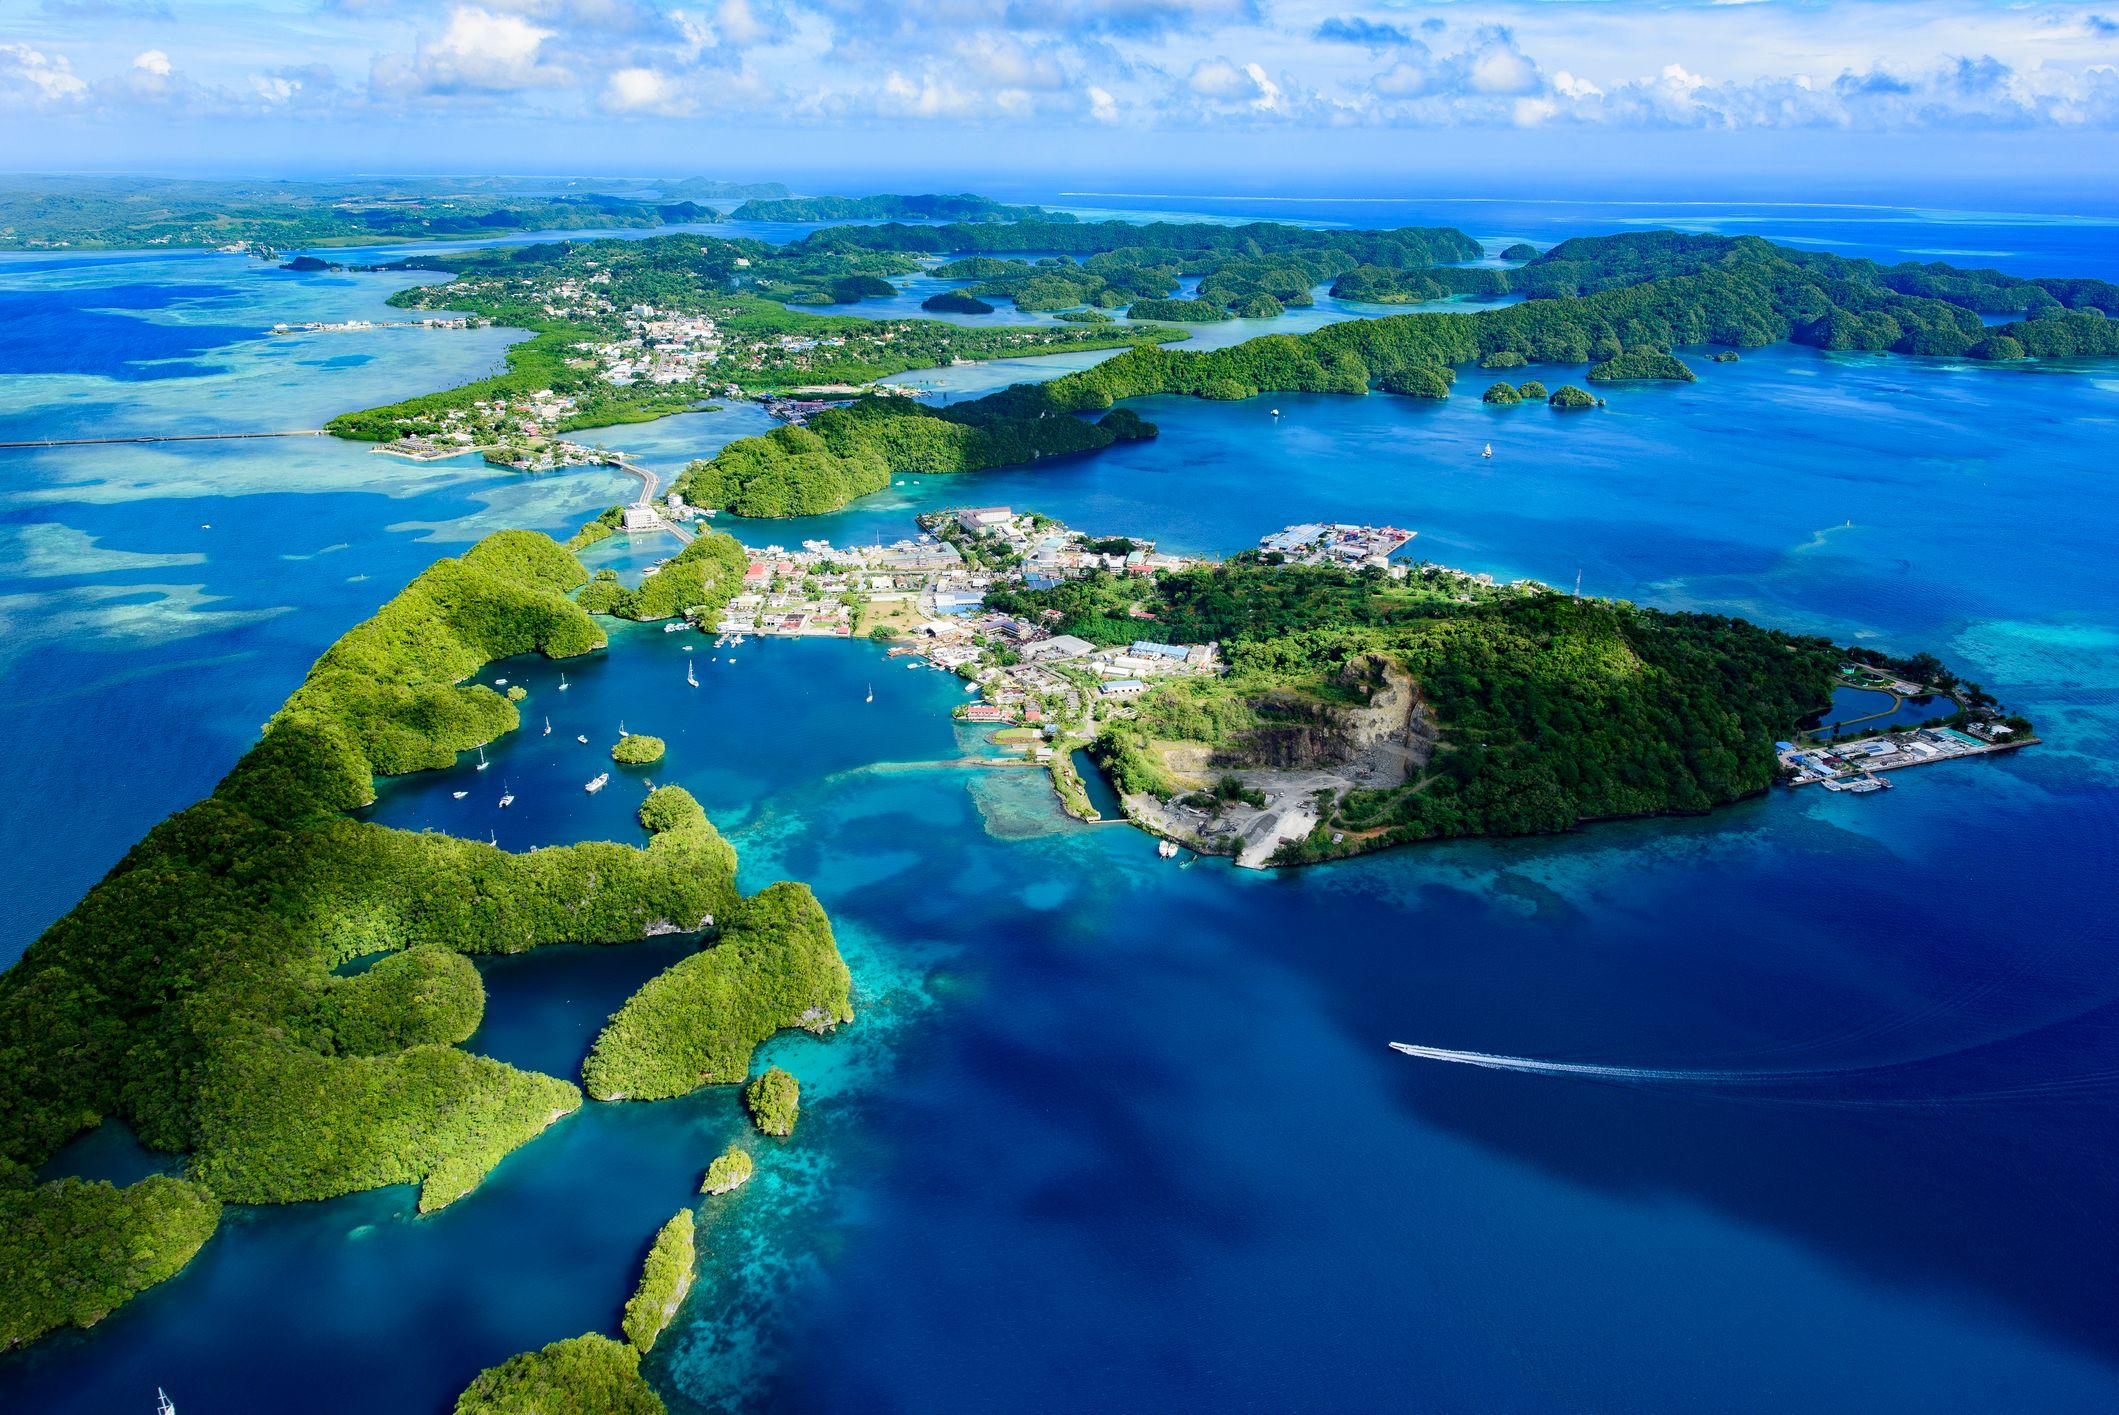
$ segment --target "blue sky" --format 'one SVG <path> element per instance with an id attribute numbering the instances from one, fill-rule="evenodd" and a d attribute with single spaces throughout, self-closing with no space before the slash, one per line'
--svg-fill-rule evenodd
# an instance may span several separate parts
<path id="1" fill-rule="evenodd" d="M 976 170 L 1135 179 L 1160 171 L 1238 182 L 1273 167 L 1281 179 L 1330 183 L 1418 174 L 1714 174 L 1798 182 L 1807 171 L 1844 179 L 1876 164 L 1916 174 L 2040 178 L 2056 189 L 2108 187 L 2119 120 L 2119 0 L 2084 4 L 1941 0 L 970 0 L 251 0 L 0 0 L 0 166 L 252 170 L 307 168 L 691 171 L 738 175 Z"/>

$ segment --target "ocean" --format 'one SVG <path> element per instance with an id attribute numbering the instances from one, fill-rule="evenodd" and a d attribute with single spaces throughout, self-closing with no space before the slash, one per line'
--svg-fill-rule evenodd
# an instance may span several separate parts
<path id="1" fill-rule="evenodd" d="M 1233 404 L 1141 400 L 1163 436 L 1095 457 L 957 480 L 916 478 L 830 518 L 727 526 L 751 543 L 902 536 L 916 510 L 976 499 L 1220 554 L 1298 519 L 1384 520 L 1419 531 L 1411 556 L 1939 656 L 2036 719 L 2047 744 L 2018 756 L 1911 771 L 1870 799 L 1784 791 L 1699 819 L 1603 824 L 1563 838 L 1428 846 L 1277 876 L 1160 859 L 1144 834 L 1065 821 L 1041 781 L 947 718 L 959 685 L 857 642 L 711 643 L 624 626 L 594 662 L 491 666 L 529 689 L 524 731 L 488 749 L 494 765 L 387 783 L 372 817 L 521 847 L 640 835 L 630 816 L 650 780 L 687 785 L 740 850 L 744 887 L 802 878 L 824 899 L 856 979 L 856 1024 L 766 1048 L 805 1083 L 796 1137 L 758 1142 L 760 1179 L 706 1211 L 701 1282 L 646 1366 L 674 1409 L 1397 1408 L 1468 1410 L 2108 1410 L 2119 1393 L 2109 1274 L 2119 1251 L 2113 917 L 2119 622 L 2109 466 L 2119 368 L 1988 368 L 1778 348 L 1578 418 L 1478 404 L 1475 369 L 1448 404 L 1285 395 Z M 507 524 L 562 531 L 628 493 L 624 477 L 408 464 L 325 439 L 3 452 L 0 725 L 19 805 L 0 828 L 15 865 L 0 956 L 16 953 L 162 815 L 208 791 L 322 647 L 432 559 Z M 418 1220 L 409 1189 L 231 1214 L 189 1269 L 99 1325 L 0 1359 L 0 1404 L 38 1412 L 148 1409 L 158 1384 L 188 1410 L 440 1410 L 482 1365 L 615 1320 L 648 1241 L 742 1120 L 721 1090 L 670 1103 L 587 1107 L 508 1160 L 472 1197 Z M 498 359 L 505 331 L 264 337 L 273 320 L 372 318 L 403 276 L 295 276 L 224 256 L 0 259 L 0 440 L 113 431 L 315 426 L 332 413 L 475 375 Z M 1922 211 L 1504 203 L 1256 204 L 1149 199 L 1197 215 L 1460 224 L 1493 241 L 1667 223 L 1796 239 L 1849 253 L 2108 277 L 2119 263 L 2109 223 Z M 654 944 L 490 961 L 481 1051 L 568 1076 L 606 1013 L 675 953 Z M 667 471 L 763 424 L 741 406 L 607 433 Z M 667 760 L 584 793 L 620 723 L 668 738 Z M 158 1162 L 111 1132 L 76 1145 L 53 1170 L 130 1178 Z M 597 555 L 632 574 L 657 549 L 605 543 Z"/>

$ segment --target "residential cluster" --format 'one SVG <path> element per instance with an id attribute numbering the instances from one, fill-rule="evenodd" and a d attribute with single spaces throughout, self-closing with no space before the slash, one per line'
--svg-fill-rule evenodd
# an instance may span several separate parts
<path id="1" fill-rule="evenodd" d="M 1349 569 L 1386 565 L 1390 557 L 1414 538 L 1416 532 L 1389 526 L 1371 526 L 1342 523 L 1300 523 L 1261 538 L 1258 550 L 1269 558 L 1278 555 L 1287 563 L 1337 566 Z"/>

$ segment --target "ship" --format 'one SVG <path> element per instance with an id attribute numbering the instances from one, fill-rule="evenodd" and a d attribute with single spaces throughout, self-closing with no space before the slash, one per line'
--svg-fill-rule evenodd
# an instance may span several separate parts
<path id="1" fill-rule="evenodd" d="M 592 794 L 601 790 L 609 782 L 609 773 L 601 773 L 586 783 L 585 790 Z"/>

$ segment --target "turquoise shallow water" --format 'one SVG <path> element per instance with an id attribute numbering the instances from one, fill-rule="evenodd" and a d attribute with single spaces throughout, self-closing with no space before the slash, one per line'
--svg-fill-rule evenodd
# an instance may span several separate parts
<path id="1" fill-rule="evenodd" d="M 804 878 L 825 898 L 856 976 L 860 1020 L 833 1038 L 773 1044 L 805 1082 L 805 1120 L 751 1190 L 713 1210 L 703 1282 L 648 1366 L 677 1409 L 1398 1407 L 1480 1410 L 2109 1409 L 2119 1388 L 2108 1275 L 2118 1254 L 2112 928 L 2119 631 L 2107 461 L 2119 372 L 1967 369 L 1786 350 L 1703 368 L 1695 386 L 1621 390 L 1602 415 L 1289 396 L 1234 406 L 1148 400 L 1164 437 L 1096 459 L 906 487 L 816 522 L 734 527 L 754 540 L 903 534 L 915 508 L 1004 501 L 1190 550 L 1232 550 L 1295 518 L 1383 518 L 1420 529 L 1415 555 L 1670 605 L 1710 608 L 1944 657 L 2037 717 L 2051 744 L 2017 758 L 1907 773 L 1879 799 L 1782 792 L 1702 820 L 1609 825 L 1563 839 L 1424 848 L 1276 878 L 1163 861 L 1137 832 L 1065 823 L 1035 775 L 974 764 L 984 745 L 945 720 L 957 685 L 855 643 L 746 643 L 729 664 L 697 637 L 625 630 L 596 662 L 491 668 L 530 687 L 529 732 L 491 748 L 494 765 L 389 784 L 375 817 L 524 846 L 582 838 L 626 838 L 646 778 L 690 786 L 741 850 L 745 887 Z M 623 492 L 601 474 L 522 480 L 471 467 L 416 470 L 320 442 L 9 462 L 13 645 L 0 714 L 35 797 L 68 805 L 9 825 L 24 938 L 159 815 L 209 786 L 322 645 L 436 553 L 502 523 L 564 527 Z M 190 1270 L 102 1325 L 0 1360 L 0 1404 L 34 1411 L 141 1409 L 161 1383 L 188 1409 L 438 1410 L 478 1366 L 559 1336 L 612 1327 L 638 1255 L 739 1120 L 729 1093 L 663 1105 L 594 1107 L 553 1128 L 452 1210 L 415 1221 L 408 1190 L 235 1215 Z M 498 348 L 430 342 L 358 366 L 311 367 L 258 341 L 184 333 L 176 358 L 227 370 L 126 382 L 87 372 L 8 376 L 31 417 L 172 419 L 283 389 L 319 417 L 354 377 L 367 393 L 424 386 L 438 351 L 475 368 Z M 667 944 L 495 961 L 481 1049 L 567 1075 L 612 1005 L 674 951 Z M 225 327 L 379 300 L 376 286 L 245 281 L 203 257 L 123 281 L 237 288 L 153 318 Z M 676 464 L 752 427 L 736 409 L 612 432 Z M 670 739 L 668 762 L 584 794 L 619 721 Z M 1586 1077 L 1402 1058 L 1387 1041 L 1605 1068 Z M 139 1156 L 104 1136 L 69 1157 L 84 1172 L 137 1173 Z M 656 549 L 615 544 L 602 553 L 631 567 Z"/>

